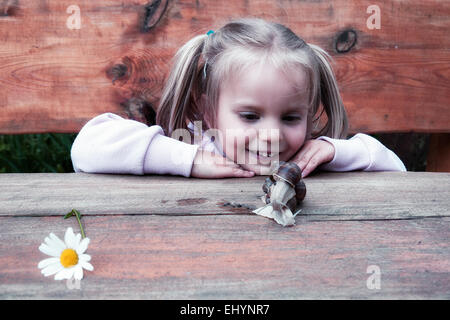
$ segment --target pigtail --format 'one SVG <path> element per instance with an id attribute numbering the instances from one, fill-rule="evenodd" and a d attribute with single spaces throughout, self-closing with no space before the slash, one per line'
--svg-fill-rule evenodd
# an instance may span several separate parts
<path id="1" fill-rule="evenodd" d="M 196 99 L 199 83 L 201 80 L 201 67 L 199 67 L 199 63 L 207 35 L 200 35 L 193 38 L 181 47 L 177 52 L 174 58 L 172 68 L 163 90 L 156 117 L 156 123 L 162 127 L 169 137 L 175 129 L 182 128 L 187 129 L 186 119 L 193 122 L 198 111 L 196 108 Z"/>
<path id="2" fill-rule="evenodd" d="M 318 63 L 318 68 L 320 79 L 320 99 L 328 119 L 326 124 L 316 135 L 316 137 L 323 135 L 338 139 L 347 139 L 348 121 L 346 111 L 340 94 L 335 76 L 329 61 L 333 60 L 324 50 L 317 46 L 312 44 L 308 44 L 314 53 L 315 58 Z M 315 121 L 318 121 L 323 111 Z"/>

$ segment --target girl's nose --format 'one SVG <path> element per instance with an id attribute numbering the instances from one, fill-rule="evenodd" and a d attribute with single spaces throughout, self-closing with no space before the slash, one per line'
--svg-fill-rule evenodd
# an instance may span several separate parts
<path id="1" fill-rule="evenodd" d="M 282 136 L 282 126 L 281 122 L 277 119 L 267 118 L 266 120 L 262 122 L 259 128 L 261 132 L 266 132 L 267 139 L 269 140 L 274 137 L 278 138 Z"/>
<path id="2" fill-rule="evenodd" d="M 269 116 L 264 118 L 261 121 L 260 119 L 259 126 L 258 124 L 259 129 L 264 129 L 268 130 L 273 129 L 279 129 L 280 127 L 280 122 L 277 118 Z"/>
<path id="3" fill-rule="evenodd" d="M 280 150 L 281 145 L 283 142 L 284 137 L 282 127 L 279 121 L 273 120 L 269 120 L 265 121 L 263 126 L 262 124 L 258 130 L 258 140 L 267 145 L 267 149 L 274 149 Z"/>

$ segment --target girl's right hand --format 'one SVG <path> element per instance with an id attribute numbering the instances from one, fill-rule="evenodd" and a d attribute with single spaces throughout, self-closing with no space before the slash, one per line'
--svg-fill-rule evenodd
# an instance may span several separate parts
<path id="1" fill-rule="evenodd" d="M 237 164 L 230 160 L 214 153 L 200 149 L 198 149 L 191 171 L 191 177 L 202 178 L 215 178 L 238 177 L 252 177 L 256 174 L 254 172 L 245 170 Z"/>

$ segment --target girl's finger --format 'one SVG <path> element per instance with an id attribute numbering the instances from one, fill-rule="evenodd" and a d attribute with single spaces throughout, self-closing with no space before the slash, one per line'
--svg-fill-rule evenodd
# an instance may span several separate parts
<path id="1" fill-rule="evenodd" d="M 318 150 L 318 149 L 311 145 L 307 146 L 306 145 L 306 150 L 301 154 L 299 156 L 297 161 L 296 161 L 301 170 L 303 171 L 306 167 L 310 160 Z"/>
<path id="2" fill-rule="evenodd" d="M 251 177 L 255 175 L 255 173 L 251 171 L 249 171 L 239 168 L 232 168 L 232 173 L 234 177 Z"/>
<path id="3" fill-rule="evenodd" d="M 308 140 L 307 142 L 305 142 L 301 149 L 299 151 L 294 157 L 295 160 L 301 160 L 299 159 L 303 158 L 307 151 L 311 149 L 311 146 Z"/>
<path id="4" fill-rule="evenodd" d="M 321 164 L 322 156 L 321 152 L 318 150 L 316 150 L 316 152 L 309 160 L 305 167 L 302 171 L 302 177 L 306 177 L 308 175 L 313 171 Z"/>
<path id="5" fill-rule="evenodd" d="M 238 164 L 227 158 L 226 159 L 223 164 L 224 166 L 236 168 L 241 168 Z"/>
<path id="6" fill-rule="evenodd" d="M 251 177 L 255 174 L 254 173 L 250 171 L 244 170 L 238 167 L 225 166 L 221 166 L 216 168 L 215 169 L 214 176 L 218 178 L 237 177 Z"/>
<path id="7" fill-rule="evenodd" d="M 214 169 L 217 173 L 219 175 L 222 177 L 242 177 L 253 176 L 254 174 L 253 172 L 245 170 L 240 166 L 232 161 L 228 159 L 224 159 L 226 160 L 222 163 L 224 164 L 216 165 Z"/>

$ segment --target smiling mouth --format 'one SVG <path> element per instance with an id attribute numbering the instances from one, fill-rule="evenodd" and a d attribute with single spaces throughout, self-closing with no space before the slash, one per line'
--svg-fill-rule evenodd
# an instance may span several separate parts
<path id="1" fill-rule="evenodd" d="M 247 149 L 245 150 L 252 154 L 258 157 L 267 158 L 271 158 L 279 154 L 279 153 L 264 152 L 260 151 L 254 151 Z"/>

